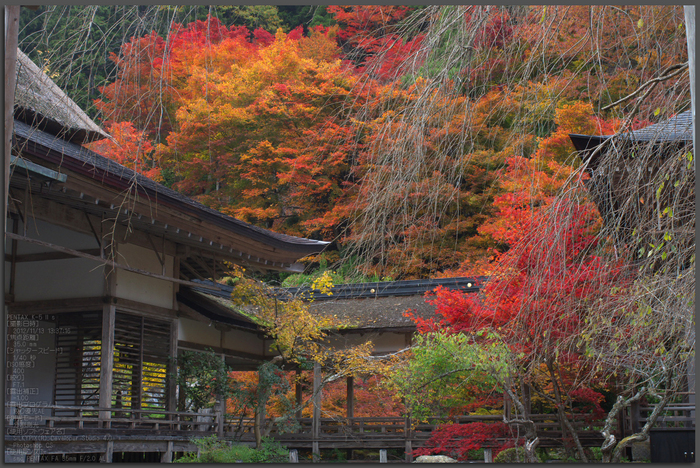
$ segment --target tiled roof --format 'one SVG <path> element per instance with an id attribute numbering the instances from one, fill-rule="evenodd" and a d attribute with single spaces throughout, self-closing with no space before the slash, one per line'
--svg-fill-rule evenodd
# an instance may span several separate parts
<path id="1" fill-rule="evenodd" d="M 693 129 L 692 110 L 680 113 L 668 120 L 651 125 L 644 128 L 620 134 L 616 138 L 618 142 L 647 143 L 692 142 L 693 138 Z M 570 138 L 575 147 L 579 151 L 592 150 L 606 140 L 610 139 L 613 135 L 605 135 L 599 136 L 593 135 L 569 134 Z"/>
<path id="2" fill-rule="evenodd" d="M 449 289 L 457 289 L 466 292 L 477 292 L 487 277 L 476 278 L 454 278 L 336 285 L 331 289 L 332 295 L 323 295 L 317 292 L 314 296 L 314 301 L 309 303 L 309 312 L 327 317 L 334 316 L 349 329 L 378 329 L 415 328 L 415 323 L 405 315 L 407 311 L 421 318 L 429 318 L 435 315 L 435 307 L 426 302 L 426 293 L 440 286 Z M 219 284 L 220 291 L 193 287 L 192 291 L 204 298 L 214 301 L 230 309 L 232 316 L 240 314 L 239 308 L 234 307 L 230 299 L 234 287 Z M 296 296 L 304 297 L 309 288 L 276 288 L 271 291 L 281 298 Z"/>
<path id="3" fill-rule="evenodd" d="M 665 121 L 654 124 L 647 127 L 622 134 L 620 138 L 641 142 L 664 141 L 692 141 L 693 135 L 693 130 L 692 111 L 685 111 Z"/>

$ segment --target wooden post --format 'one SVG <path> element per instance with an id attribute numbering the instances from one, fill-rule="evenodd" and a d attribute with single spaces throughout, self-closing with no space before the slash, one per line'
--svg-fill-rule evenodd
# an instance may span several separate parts
<path id="1" fill-rule="evenodd" d="M 298 450 L 296 449 L 291 449 L 289 452 L 289 462 L 292 463 L 297 463 L 299 462 L 298 457 Z"/>
<path id="2" fill-rule="evenodd" d="M 224 435 L 225 411 L 225 404 L 224 399 L 217 395 L 217 400 L 215 405 L 216 411 L 215 421 L 217 422 L 217 434 L 218 438 L 223 439 Z"/>
<path id="3" fill-rule="evenodd" d="M 523 405 L 528 414 L 527 413 L 528 417 L 531 413 L 532 415 L 531 394 L 531 388 L 529 384 L 524 384 L 523 387 Z"/>
<path id="4" fill-rule="evenodd" d="M 9 196 L 9 189 L 10 167 L 13 127 L 14 120 L 13 116 L 14 112 L 14 108 L 16 80 L 16 69 L 19 23 L 19 17 L 20 5 L 5 5 L 5 85 L 4 94 L 5 98 L 4 105 L 5 132 L 4 151 L 5 156 L 4 173 L 5 182 L 3 195 L 4 209 L 4 218 L 7 219 Z"/>
<path id="5" fill-rule="evenodd" d="M 100 458 L 100 462 L 103 463 L 112 463 L 113 455 L 113 446 L 114 444 L 112 440 L 110 440 L 106 442 L 106 447 L 105 452 L 103 452 Z"/>
<path id="6" fill-rule="evenodd" d="M 411 420 L 408 416 L 405 420 L 404 436 L 405 436 L 405 463 L 413 463 L 412 446 L 412 435 Z"/>
<path id="7" fill-rule="evenodd" d="M 103 308 L 102 327 L 102 332 L 100 365 L 99 407 L 107 409 L 111 408 L 114 355 L 114 333 L 116 309 L 113 304 L 105 304 Z M 111 411 L 99 411 L 99 419 L 105 421 L 111 419 Z M 113 271 L 110 276 L 114 275 Z"/>
<path id="8" fill-rule="evenodd" d="M 639 401 L 635 401 L 630 404 L 630 417 L 631 427 L 632 433 L 636 433 L 640 431 L 640 418 L 641 414 Z"/>
<path id="9" fill-rule="evenodd" d="M 346 399 L 347 403 L 347 418 L 354 418 L 354 379 L 351 375 L 346 378 L 347 390 L 347 395 Z"/>
<path id="10" fill-rule="evenodd" d="M 178 371 L 177 366 L 178 344 L 178 332 L 179 324 L 178 320 L 174 320 L 171 322 L 170 337 L 170 350 L 171 362 L 168 367 L 169 369 L 167 383 L 167 396 L 168 394 L 167 407 L 167 411 L 177 411 L 177 378 L 176 376 Z"/>
<path id="11" fill-rule="evenodd" d="M 695 6 L 686 5 L 684 8 L 685 23 L 688 52 L 690 92 L 691 96 L 691 105 L 693 124 L 695 123 L 695 105 L 696 101 L 695 96 Z M 696 134 L 695 125 L 693 125 L 693 151 L 695 155 L 696 139 Z"/>
<path id="12" fill-rule="evenodd" d="M 172 463 L 173 443 L 173 441 L 168 441 L 166 451 L 162 454 L 161 459 L 161 463 Z"/>
<path id="13" fill-rule="evenodd" d="M 388 462 L 387 455 L 387 449 L 380 449 L 379 454 L 379 462 L 382 463 L 386 463 Z"/>
<path id="14" fill-rule="evenodd" d="M 301 379 L 301 370 L 296 370 L 296 376 L 295 391 L 296 405 L 298 409 L 296 413 L 296 418 L 301 420 L 302 416 L 302 409 L 303 397 Z"/>
<path id="15" fill-rule="evenodd" d="M 321 400 L 321 381 L 322 379 L 320 363 L 315 363 L 314 366 L 313 393 L 313 400 L 312 437 L 312 458 L 315 463 L 320 462 L 320 450 L 319 446 L 320 430 Z"/>
<path id="16" fill-rule="evenodd" d="M 492 449 L 490 448 L 485 448 L 484 451 L 484 462 L 487 463 L 493 463 Z"/>

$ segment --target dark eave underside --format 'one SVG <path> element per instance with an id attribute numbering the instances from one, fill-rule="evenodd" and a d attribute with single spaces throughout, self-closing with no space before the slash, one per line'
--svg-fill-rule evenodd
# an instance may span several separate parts
<path id="1" fill-rule="evenodd" d="M 137 186 L 137 198 L 148 204 L 148 212 L 136 215 L 110 203 L 106 206 L 98 206 L 95 200 L 86 200 L 84 194 L 63 190 L 63 194 L 51 193 L 56 201 L 96 215 L 104 214 L 105 210 L 114 212 L 135 228 L 189 246 L 208 251 L 217 257 L 240 264 L 248 264 L 257 268 L 268 269 L 298 270 L 291 266 L 298 258 L 320 252 L 328 243 L 275 233 L 253 226 L 210 209 L 188 198 L 95 153 L 32 128 L 20 122 L 15 122 L 16 147 L 35 161 L 66 173 L 75 172 L 78 176 L 90 178 L 112 192 L 115 198 L 121 194 L 133 192 L 133 187 Z M 159 220 L 158 211 L 165 212 L 169 211 L 192 221 L 185 230 Z M 248 248 L 238 248 L 246 244 Z"/>

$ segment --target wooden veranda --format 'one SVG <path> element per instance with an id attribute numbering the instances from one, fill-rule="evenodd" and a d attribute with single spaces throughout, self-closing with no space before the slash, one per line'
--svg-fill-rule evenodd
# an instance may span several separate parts
<path id="1" fill-rule="evenodd" d="M 42 425 L 33 424 L 31 407 L 16 405 L 6 406 L 6 449 L 25 456 L 27 462 L 37 462 L 51 455 L 62 454 L 83 454 L 95 461 L 111 462 L 115 453 L 142 452 L 158 453 L 162 462 L 170 462 L 176 453 L 196 451 L 197 447 L 190 440 L 213 435 L 230 442 L 254 443 L 253 418 L 213 413 L 178 412 L 87 407 L 48 406 L 44 408 L 55 414 L 73 413 L 69 416 L 49 416 Z M 342 418 L 321 418 L 316 435 L 312 418 L 298 418 L 299 428 L 295 432 L 281 433 L 274 430 L 269 435 L 291 450 L 311 450 L 316 443 L 319 449 L 359 450 L 366 449 L 381 451 L 396 449 L 404 452 L 404 462 L 412 461 L 412 450 L 423 446 L 438 425 L 447 423 L 496 422 L 503 420 L 503 414 L 493 415 L 473 415 L 448 418 L 429 418 L 427 422 L 416 423 L 404 417 Z M 659 429 L 675 430 L 694 427 L 694 404 L 676 404 L 667 407 L 655 427 Z M 563 438 L 556 414 L 536 414 L 531 416 L 536 425 L 541 448 L 563 447 Z M 582 414 L 571 417 L 584 447 L 599 447 L 603 440 L 600 432 L 603 420 L 591 420 L 589 415 Z M 618 439 L 633 432 L 644 424 L 653 407 L 641 407 L 619 419 L 616 431 Z M 517 437 L 517 427 L 512 434 Z"/>

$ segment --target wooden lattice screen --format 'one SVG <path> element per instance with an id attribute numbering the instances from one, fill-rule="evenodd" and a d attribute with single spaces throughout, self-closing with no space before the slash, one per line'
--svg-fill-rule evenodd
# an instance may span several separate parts
<path id="1" fill-rule="evenodd" d="M 170 346 L 171 326 L 169 322 L 117 312 L 115 318 L 113 390 L 112 395 L 112 406 L 118 408 L 167 410 L 168 398 L 168 375 L 170 363 Z"/>
<path id="2" fill-rule="evenodd" d="M 119 408 L 167 410 L 168 403 L 171 327 L 170 322 L 120 312 L 115 314 L 114 347 L 114 362 L 112 384 L 112 407 Z M 99 407 L 99 396 L 102 344 L 102 312 L 74 313 L 56 315 L 56 350 L 57 354 L 54 393 L 54 404 L 64 406 L 90 406 Z M 58 416 L 76 415 L 74 411 L 58 411 L 54 412 Z"/>
<path id="3" fill-rule="evenodd" d="M 99 406 L 99 389 L 102 328 L 102 312 L 60 314 L 56 316 L 56 326 L 54 330 L 56 338 L 56 368 L 54 390 L 54 401 L 56 405 L 67 406 Z M 56 411 L 57 416 L 75 415 L 73 411 Z"/>

